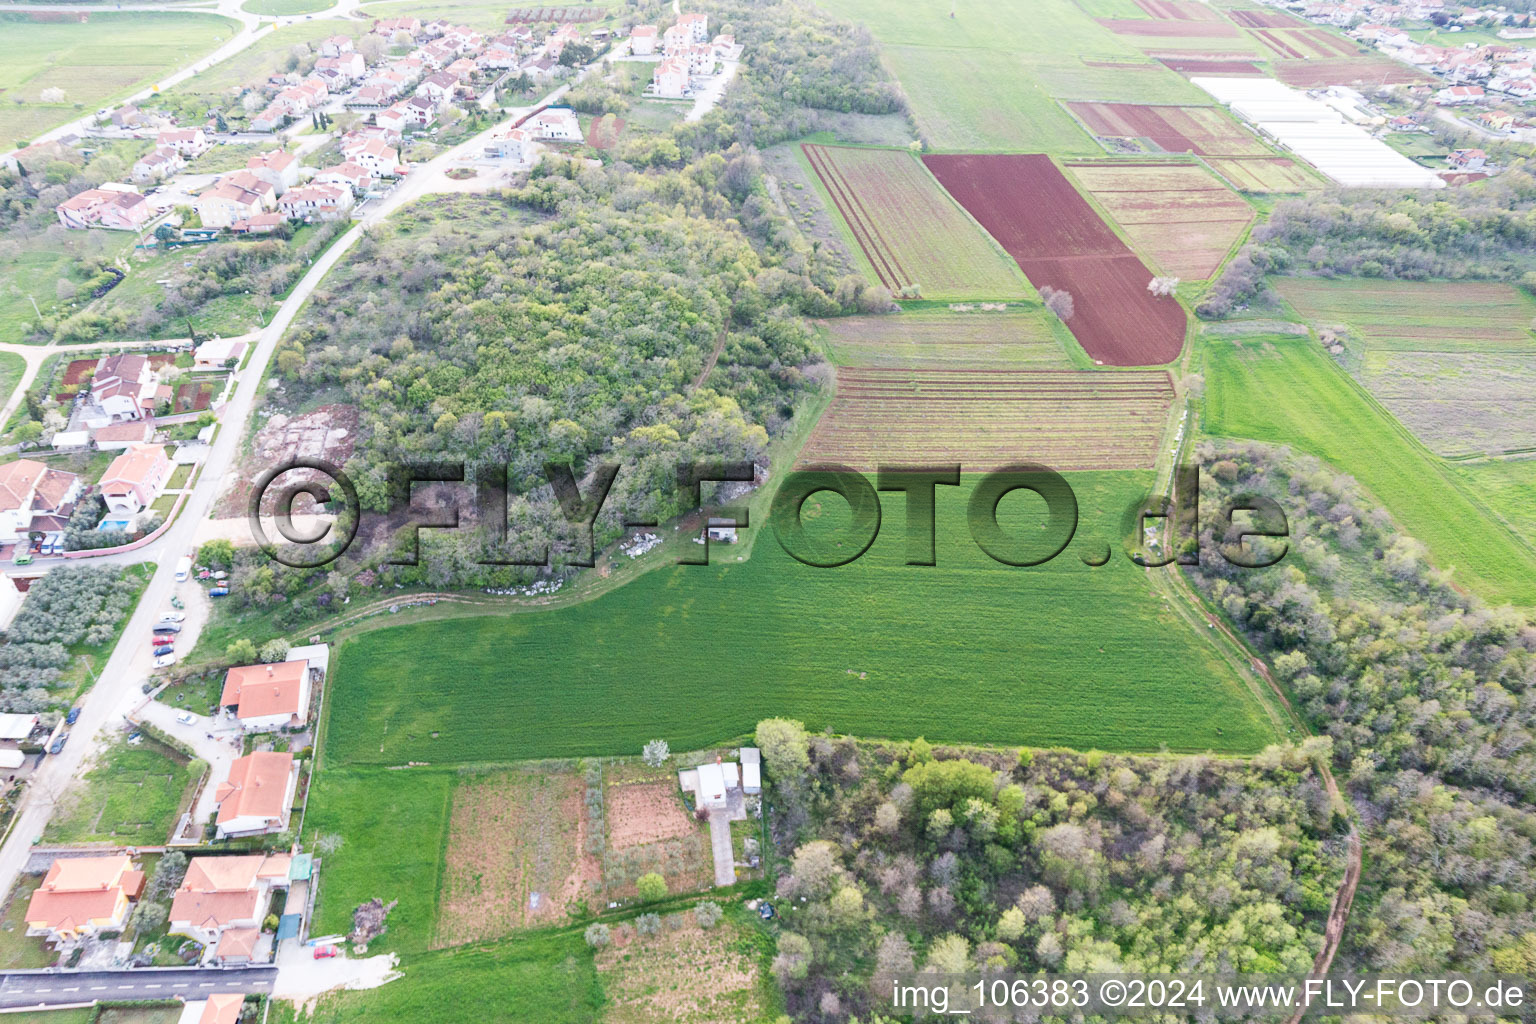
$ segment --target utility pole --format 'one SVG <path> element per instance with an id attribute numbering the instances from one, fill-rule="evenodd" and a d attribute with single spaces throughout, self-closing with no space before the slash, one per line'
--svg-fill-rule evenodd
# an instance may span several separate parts
<path id="1" fill-rule="evenodd" d="M 41 320 L 41 313 L 34 296 L 30 293 L 28 293 L 28 297 L 34 307 L 34 310 L 37 317 Z"/>

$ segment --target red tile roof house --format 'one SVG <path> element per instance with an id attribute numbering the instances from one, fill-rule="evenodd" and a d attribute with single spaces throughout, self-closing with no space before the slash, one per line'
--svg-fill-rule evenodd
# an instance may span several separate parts
<path id="1" fill-rule="evenodd" d="M 105 426 L 93 430 L 90 435 L 99 450 L 105 451 L 126 449 L 134 444 L 147 442 L 153 434 L 153 422 L 147 419 L 126 421 Z"/>
<path id="2" fill-rule="evenodd" d="M 248 732 L 270 732 L 281 728 L 302 726 L 307 720 L 312 683 L 309 661 L 304 660 L 279 663 L 234 667 L 228 670 L 220 701 L 221 706 L 233 710 L 241 726 Z"/>
<path id="3" fill-rule="evenodd" d="M 216 822 L 218 839 L 277 833 L 287 828 L 298 779 L 297 765 L 291 753 L 257 752 L 232 761 L 227 779 L 218 786 L 216 793 L 218 808 Z"/>
<path id="4" fill-rule="evenodd" d="M 26 536 L 35 517 L 43 516 L 61 516 L 66 519 L 73 510 L 73 504 L 83 491 L 83 481 L 74 474 L 52 469 L 43 463 L 27 458 L 0 465 L 0 543 L 13 543 Z"/>
<path id="5" fill-rule="evenodd" d="M 229 230 L 235 234 L 266 234 L 274 232 L 285 223 L 286 219 L 280 212 L 268 212 L 239 220 L 230 225 Z"/>
<path id="6" fill-rule="evenodd" d="M 403 108 L 410 122 L 419 127 L 427 127 L 435 121 L 438 107 L 432 100 L 422 96 L 416 96 L 404 103 Z"/>
<path id="7" fill-rule="evenodd" d="M 273 182 L 248 170 L 241 169 L 224 175 L 218 179 L 218 184 L 230 184 L 259 196 L 264 209 L 276 209 L 277 189 Z"/>
<path id="8" fill-rule="evenodd" d="M 227 181 L 222 181 L 213 188 L 201 194 L 194 202 L 194 207 L 204 227 L 213 228 L 227 228 L 237 221 L 260 215 L 266 208 L 263 196 Z"/>
<path id="9" fill-rule="evenodd" d="M 279 202 L 279 211 L 291 220 L 314 220 L 325 221 L 341 219 L 346 216 L 354 204 L 354 197 L 350 188 L 328 184 L 311 184 L 287 191 Z"/>
<path id="10" fill-rule="evenodd" d="M 395 104 L 388 109 L 381 111 L 375 115 L 375 124 L 384 131 L 398 137 L 403 133 L 405 129 L 415 123 L 403 104 Z"/>
<path id="11" fill-rule="evenodd" d="M 197 1020 L 197 1024 L 239 1024 L 244 998 L 242 994 L 216 994 L 208 997 L 201 1014 Z"/>
<path id="12" fill-rule="evenodd" d="M 346 54 L 355 53 L 354 41 L 349 37 L 344 35 L 334 35 L 321 41 L 320 48 L 321 55 L 326 58 L 336 58 Z"/>
<path id="13" fill-rule="evenodd" d="M 154 207 L 142 196 L 134 192 L 108 189 L 88 189 L 59 204 L 55 209 L 61 224 L 69 229 L 83 229 L 91 227 L 137 231 L 143 228 L 154 216 Z"/>
<path id="14" fill-rule="evenodd" d="M 142 419 L 153 407 L 156 378 L 147 358 L 137 353 L 103 357 L 99 362 L 91 382 L 91 399 L 108 418 L 108 422 Z"/>
<path id="15" fill-rule="evenodd" d="M 444 70 L 429 76 L 418 85 L 415 91 L 415 97 L 429 99 L 438 111 L 447 106 L 452 99 L 458 84 L 458 78 Z"/>
<path id="16" fill-rule="evenodd" d="M 654 55 L 656 49 L 657 29 L 655 25 L 637 25 L 632 28 L 630 37 L 631 43 L 631 54 L 638 56 Z"/>
<path id="17" fill-rule="evenodd" d="M 342 141 L 342 151 L 346 160 L 364 167 L 377 177 L 392 176 L 399 162 L 398 151 L 381 139 L 350 135 Z"/>
<path id="18" fill-rule="evenodd" d="M 201 128 L 181 128 L 162 131 L 157 134 L 156 146 L 167 146 L 173 148 L 184 157 L 190 160 L 202 154 L 212 147 L 213 142 L 208 139 Z"/>
<path id="19" fill-rule="evenodd" d="M 380 19 L 375 21 L 372 28 L 373 33 L 381 35 L 387 40 L 391 40 L 396 32 L 403 32 L 414 38 L 422 32 L 422 25 L 418 18 L 410 17 L 403 17 L 391 19 Z"/>
<path id="20" fill-rule="evenodd" d="M 189 936 L 205 945 L 215 945 L 228 929 L 258 929 L 268 907 L 272 889 L 287 888 L 291 857 L 286 855 L 255 855 L 244 856 L 213 856 L 192 858 L 181 887 L 174 896 L 169 917 L 169 933 Z"/>
<path id="21" fill-rule="evenodd" d="M 373 175 L 368 169 L 354 162 L 347 161 L 319 172 L 312 180 L 312 184 L 338 185 L 358 191 L 364 191 L 373 184 Z"/>
<path id="22" fill-rule="evenodd" d="M 315 67 L 317 73 L 328 70 L 337 72 L 345 83 L 350 83 L 363 77 L 366 72 L 366 64 L 361 54 L 355 52 L 351 52 L 341 56 L 331 57 L 323 57 L 317 60 Z"/>
<path id="23" fill-rule="evenodd" d="M 185 167 L 185 161 L 173 147 L 159 147 L 138 159 L 131 169 L 130 176 L 134 182 L 145 183 L 160 181 Z"/>
<path id="24" fill-rule="evenodd" d="M 255 176 L 270 183 L 279 197 L 287 189 L 298 185 L 300 160 L 294 155 L 281 150 L 273 150 L 251 158 L 247 162 L 246 171 Z"/>
<path id="25" fill-rule="evenodd" d="M 137 515 L 152 504 L 171 474 L 172 466 L 163 445 L 138 444 L 130 447 L 112 462 L 98 483 L 98 488 L 110 512 L 120 515 Z"/>
<path id="26" fill-rule="evenodd" d="M 27 935 L 46 935 L 49 941 L 66 944 L 105 931 L 120 930 L 126 922 L 130 901 L 138 898 L 144 886 L 144 874 L 134 869 L 130 857 L 124 853 L 107 856 L 60 858 L 53 862 L 42 884 L 31 896 L 26 915 Z"/>

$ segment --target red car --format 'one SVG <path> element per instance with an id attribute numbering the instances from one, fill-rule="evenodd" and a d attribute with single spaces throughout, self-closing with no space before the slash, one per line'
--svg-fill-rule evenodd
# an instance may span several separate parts
<path id="1" fill-rule="evenodd" d="M 314 959 L 327 959 L 339 956 L 339 949 L 335 946 L 328 945 L 326 946 L 319 946 L 314 949 L 313 956 Z"/>
<path id="2" fill-rule="evenodd" d="M 173 636 L 161 636 L 157 635 L 152 640 L 152 647 L 167 646 L 173 646 L 176 638 Z"/>

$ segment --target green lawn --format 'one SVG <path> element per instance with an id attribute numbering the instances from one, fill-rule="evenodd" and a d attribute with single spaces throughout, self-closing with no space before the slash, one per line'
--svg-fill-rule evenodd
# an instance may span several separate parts
<path id="1" fill-rule="evenodd" d="M 1450 468 L 1472 493 L 1499 518 L 1530 545 L 1536 546 L 1536 459 L 1528 458 L 1517 460 L 1502 460 L 1471 463 L 1452 463 Z"/>
<path id="2" fill-rule="evenodd" d="M 110 749 L 66 796 L 44 832 L 45 841 L 64 843 L 109 842 L 121 845 L 157 845 L 163 843 L 173 827 L 191 785 L 196 781 L 195 768 L 179 755 L 147 739 L 137 747 L 122 743 Z"/>
<path id="3" fill-rule="evenodd" d="M 233 88 L 248 84 L 285 69 L 286 60 L 293 47 L 299 43 L 315 44 L 321 39 L 338 34 L 359 38 L 370 30 L 371 23 L 336 19 L 309 21 L 278 28 L 265 28 L 255 43 L 204 72 L 175 86 L 169 93 L 172 98 L 190 95 L 222 94 Z"/>
<path id="4" fill-rule="evenodd" d="M 921 133 L 938 150 L 1045 152 L 1060 156 L 1102 155 L 1103 151 L 1061 107 L 1058 99 L 1083 99 L 1207 103 L 1208 98 L 1176 73 L 1148 61 L 1131 39 L 1111 34 L 1072 0 L 1011 0 L 988 4 L 952 3 L 948 0 L 920 0 L 895 5 L 878 0 L 828 0 L 824 6 L 833 15 L 866 25 L 881 43 L 885 60 L 907 93 Z M 1095 67 L 1104 62 L 1139 62 L 1137 69 Z"/>
<path id="5" fill-rule="evenodd" d="M 95 1007 L 45 1011 L 35 1010 L 9 1014 L 5 1016 L 6 1024 L 95 1024 Z"/>
<path id="6" fill-rule="evenodd" d="M 0 136 L 0 144 L 6 147 L 61 123 L 92 113 L 105 103 L 154 83 L 156 78 L 195 61 L 232 37 L 237 25 L 229 19 L 205 13 L 131 12 L 94 11 L 84 24 L 72 18 L 44 22 L 24 13 L 0 13 Z M 53 87 L 65 90 L 65 102 L 42 103 L 40 93 Z"/>
<path id="7" fill-rule="evenodd" d="M 250 158 L 278 147 L 272 145 L 253 143 L 222 143 L 214 146 L 205 153 L 188 164 L 185 173 L 196 174 L 229 172 L 245 168 Z"/>
<path id="8" fill-rule="evenodd" d="M 38 319 L 38 313 L 61 318 L 84 308 L 87 302 L 77 298 L 72 303 L 59 299 L 60 281 L 79 286 L 79 257 L 86 255 L 100 255 L 110 258 L 131 250 L 137 239 L 135 234 L 113 231 L 65 232 L 65 238 L 57 242 L 38 236 L 21 241 L 15 255 L 0 254 L 0 341 L 19 344 Z"/>
<path id="9" fill-rule="evenodd" d="M 0 405 L 7 401 L 19 383 L 25 371 L 25 362 L 21 356 L 10 352 L 0 352 Z"/>
<path id="10" fill-rule="evenodd" d="M 312 844 L 319 835 L 339 835 L 344 843 L 338 851 L 326 855 L 314 934 L 350 932 L 354 907 L 372 898 L 400 901 L 388 918 L 389 932 L 370 948 L 413 953 L 428 949 L 437 917 L 441 865 L 456 773 L 438 770 L 337 769 L 329 766 L 314 777 L 305 824 L 306 841 Z"/>
<path id="11" fill-rule="evenodd" d="M 247 0 L 242 9 L 247 12 L 259 15 L 278 16 L 287 16 L 320 12 L 334 6 L 334 0 Z"/>
<path id="12" fill-rule="evenodd" d="M 32 895 L 42 883 L 43 875 L 20 875 L 0 919 L 0 970 L 14 970 L 35 969 L 51 966 L 58 957 L 45 945 L 42 936 L 30 937 L 26 935 L 25 913 Z"/>
<path id="13" fill-rule="evenodd" d="M 270 1024 L 360 1024 L 378 1022 L 421 1024 L 483 1024 L 487 1021 L 523 1021 L 541 1024 L 595 1024 L 604 998 L 591 953 L 577 930 L 406 958 L 402 965 L 405 979 L 372 990 L 334 992 L 321 997 L 309 1016 L 297 1017 L 292 1003 L 274 1002 Z"/>
<path id="14" fill-rule="evenodd" d="M 1536 606 L 1536 551 L 1494 520 L 1453 472 L 1419 445 L 1309 338 L 1271 336 L 1207 340 L 1204 344 L 1206 378 L 1205 429 L 1211 434 L 1287 444 L 1327 460 L 1337 469 L 1354 475 L 1391 513 L 1404 531 L 1427 545 L 1436 566 L 1454 570 L 1454 580 L 1492 601 Z"/>
<path id="15" fill-rule="evenodd" d="M 859 735 L 1134 750 L 1257 750 L 1274 739 L 1263 709 L 1225 666 L 1208 640 L 1185 629 L 1142 570 L 1118 553 L 1107 567 L 1089 568 L 1081 559 L 1123 536 L 1123 520 L 1150 484 L 1150 473 L 1074 474 L 1082 521 L 1070 550 L 1043 568 L 1012 568 L 993 561 L 976 547 L 966 528 L 964 488 L 940 489 L 937 567 L 906 567 L 902 497 L 888 494 L 882 538 L 862 560 L 839 569 L 812 568 L 791 560 L 771 537 L 760 537 L 750 562 L 734 565 L 731 549 L 714 546 L 715 566 L 661 569 L 597 599 L 555 610 L 436 621 L 366 632 L 339 647 L 327 724 L 326 755 L 329 764 L 450 764 L 612 753 L 663 736 L 677 749 L 696 749 L 749 732 L 760 718 L 783 714 Z M 1002 505 L 1019 529 L 1041 528 L 1021 494 Z"/>

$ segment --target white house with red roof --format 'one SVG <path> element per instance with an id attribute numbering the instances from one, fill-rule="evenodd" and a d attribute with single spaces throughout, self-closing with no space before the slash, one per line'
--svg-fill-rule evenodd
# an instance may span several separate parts
<path id="1" fill-rule="evenodd" d="M 281 832 L 287 828 L 298 779 L 298 765 L 291 753 L 256 752 L 232 761 L 227 779 L 219 785 L 215 794 L 218 807 L 216 822 L 219 839 Z"/>
<path id="2" fill-rule="evenodd" d="M 251 158 L 247 162 L 245 171 L 273 185 L 276 197 L 298 184 L 300 162 L 296 156 L 283 150 L 272 150 Z"/>
<path id="3" fill-rule="evenodd" d="M 371 31 L 375 34 L 383 36 L 386 40 L 392 41 L 395 33 L 402 32 L 410 36 L 413 40 L 422 33 L 422 23 L 416 17 L 402 17 L 398 18 L 379 19 L 374 22 Z"/>
<path id="4" fill-rule="evenodd" d="M 42 883 L 31 895 L 26 913 L 27 935 L 45 935 L 49 941 L 68 943 L 106 931 L 121 930 L 126 924 L 130 903 L 141 895 L 145 880 L 144 872 L 135 869 L 130 857 L 123 852 L 99 856 L 61 857 L 53 861 Z"/>
<path id="5" fill-rule="evenodd" d="M 358 191 L 364 191 L 373 185 L 373 174 L 366 168 L 350 160 L 320 171 L 311 181 L 311 185 L 338 185 Z"/>
<path id="6" fill-rule="evenodd" d="M 263 195 L 241 187 L 229 181 L 222 181 L 195 198 L 193 205 L 204 227 L 223 228 L 231 227 L 236 222 L 257 216 L 266 209 Z"/>
<path id="7" fill-rule="evenodd" d="M 254 854 L 241 856 L 212 856 L 191 858 L 181 886 L 174 895 L 169 916 L 169 933 L 190 936 L 205 945 L 216 945 L 228 931 L 260 928 L 274 889 L 288 889 L 292 857 L 285 854 Z"/>
<path id="8" fill-rule="evenodd" d="M 311 183 L 288 191 L 279 201 L 279 211 L 290 220 L 315 220 L 326 221 L 340 219 L 346 216 L 354 204 L 354 197 L 351 189 L 344 186 L 321 183 Z"/>
<path id="9" fill-rule="evenodd" d="M 684 96 L 689 86 L 689 75 L 686 60 L 677 56 L 667 56 L 653 67 L 651 88 L 654 95 L 666 98 L 680 98 Z"/>
<path id="10" fill-rule="evenodd" d="M 658 33 L 656 25 L 636 25 L 631 29 L 630 38 L 630 51 L 632 55 L 639 56 L 653 55 L 656 51 Z"/>
<path id="11" fill-rule="evenodd" d="M 354 51 L 337 56 L 320 57 L 316 62 L 315 69 L 317 74 L 324 71 L 335 71 L 346 84 L 359 80 L 366 74 L 366 62 L 361 54 Z"/>
<path id="12" fill-rule="evenodd" d="M 208 151 L 214 145 L 201 128 L 177 128 L 160 131 L 156 139 L 156 146 L 173 148 L 188 160 L 192 159 Z"/>
<path id="13" fill-rule="evenodd" d="M 37 460 L 20 459 L 0 465 L 0 543 L 14 543 L 27 535 L 36 517 L 56 516 L 67 519 L 83 489 L 83 482 L 75 474 L 53 469 Z"/>
<path id="14" fill-rule="evenodd" d="M 319 49 L 323 58 L 335 58 L 347 54 L 355 52 L 355 45 L 351 37 L 339 34 L 328 37 L 321 41 Z"/>
<path id="15" fill-rule="evenodd" d="M 390 177 L 395 175 L 399 160 L 398 151 L 382 139 L 356 133 L 350 133 L 342 141 L 341 149 L 346 161 L 357 164 L 367 169 L 374 177 Z"/>
<path id="16" fill-rule="evenodd" d="M 435 122 L 439 108 L 436 102 L 425 96 L 415 96 L 401 104 L 410 124 L 416 127 L 426 127 Z"/>
<path id="17" fill-rule="evenodd" d="M 580 142 L 582 138 L 579 122 L 574 111 L 565 107 L 549 107 L 527 119 L 521 126 L 537 138 L 555 141 L 573 141 Z"/>
<path id="18" fill-rule="evenodd" d="M 1471 85 L 1458 85 L 1440 89 L 1436 94 L 1436 102 L 1441 105 L 1456 105 L 1483 102 L 1486 98 L 1485 90 L 1481 86 Z"/>
<path id="19" fill-rule="evenodd" d="M 135 444 L 116 457 L 98 482 L 98 490 L 111 513 L 119 515 L 137 515 L 152 504 L 171 475 L 172 465 L 166 455 L 164 445 Z"/>
<path id="20" fill-rule="evenodd" d="M 158 147 L 138 159 L 131 169 L 130 177 L 135 183 L 146 184 L 161 181 L 185 167 L 187 163 L 173 147 Z"/>
<path id="21" fill-rule="evenodd" d="M 130 188 L 124 192 L 123 188 L 94 188 L 83 191 L 57 205 L 55 211 L 62 225 L 70 229 L 84 229 L 95 227 L 109 229 L 139 231 L 155 216 L 154 207 L 143 197 Z"/>
<path id="22" fill-rule="evenodd" d="M 281 728 L 302 726 L 307 720 L 312 684 L 312 675 L 309 660 L 293 660 L 288 662 L 233 667 L 228 670 L 220 701 L 221 706 L 232 711 L 242 727 L 249 732 L 270 732 Z"/>
<path id="23" fill-rule="evenodd" d="M 708 19 L 706 14 L 698 12 L 682 13 L 675 24 L 684 28 L 688 32 L 692 42 L 702 43 L 708 41 Z"/>
<path id="24" fill-rule="evenodd" d="M 147 411 L 152 410 L 157 379 L 149 360 L 144 355 L 129 353 L 102 357 L 98 362 L 90 387 L 92 402 L 100 407 L 109 422 L 142 419 Z"/>

